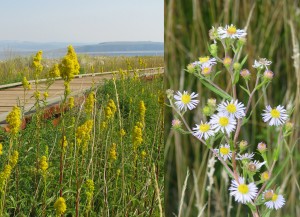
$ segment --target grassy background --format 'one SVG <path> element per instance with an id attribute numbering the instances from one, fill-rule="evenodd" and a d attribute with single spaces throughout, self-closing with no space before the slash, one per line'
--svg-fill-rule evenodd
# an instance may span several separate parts
<path id="1" fill-rule="evenodd" d="M 92 73 L 94 71 L 95 73 L 100 72 L 104 72 L 113 71 L 121 69 L 127 69 L 146 68 L 159 67 L 163 66 L 164 62 L 163 56 L 143 56 L 139 57 L 135 56 L 134 57 L 120 56 L 94 56 L 79 54 L 78 56 L 78 60 L 81 67 L 80 70 L 80 74 Z M 23 76 L 26 76 L 28 80 L 34 79 L 33 73 L 34 71 L 31 64 L 32 62 L 33 56 L 30 57 L 18 57 L 10 59 L 4 61 L 0 61 L 0 85 L 9 83 L 18 82 L 22 81 Z M 45 66 L 41 76 L 43 79 L 46 75 L 54 64 L 60 62 L 59 58 L 55 59 L 43 59 L 41 63 Z"/>
<path id="2" fill-rule="evenodd" d="M 252 70 L 251 64 L 260 56 L 272 60 L 271 70 L 275 73 L 275 77 L 264 95 L 264 102 L 259 103 L 257 111 L 253 115 L 248 126 L 243 128 L 242 133 L 244 139 L 248 140 L 253 151 L 258 143 L 263 140 L 269 145 L 276 140 L 276 134 L 269 129 L 265 128 L 260 117 L 260 112 L 265 104 L 277 105 L 282 104 L 296 107 L 290 120 L 295 124 L 294 132 L 287 144 L 281 151 L 278 165 L 285 163 L 282 171 L 278 177 L 276 182 L 283 190 L 287 203 L 281 211 L 273 212 L 274 216 L 300 216 L 299 181 L 300 153 L 300 146 L 298 140 L 300 136 L 300 123 L 299 119 L 300 107 L 300 65 L 299 48 L 300 14 L 299 1 L 288 0 L 278 1 L 266 0 L 246 1 L 234 0 L 217 1 L 199 0 L 165 0 L 165 69 L 166 73 L 165 86 L 175 90 L 190 90 L 200 92 L 200 104 L 210 97 L 217 97 L 207 90 L 191 75 L 184 72 L 184 68 L 191 62 L 195 61 L 200 56 L 205 56 L 209 54 L 207 49 L 209 42 L 208 31 L 213 26 L 223 26 L 231 23 L 240 28 L 244 28 L 249 20 L 247 40 L 242 56 L 249 54 L 245 67 Z M 235 203 L 230 201 L 228 194 L 228 181 L 222 172 L 222 168 L 217 162 L 214 177 L 214 190 L 209 194 L 205 189 L 208 184 L 207 175 L 207 161 L 211 156 L 206 147 L 200 146 L 198 142 L 189 136 L 184 136 L 169 130 L 173 114 L 169 108 L 166 115 L 165 142 L 165 196 L 166 216 L 171 216 L 178 213 L 179 202 L 187 170 L 196 171 L 195 183 L 192 173 L 188 181 L 184 200 L 182 216 L 197 216 L 198 210 L 204 208 L 203 216 L 241 216 L 243 211 L 250 212 L 246 207 L 237 207 Z M 202 116 L 199 108 L 187 117 L 191 125 Z M 219 81 L 224 88 L 230 77 L 225 76 Z M 242 92 L 238 89 L 238 97 L 244 100 Z M 253 10 L 252 16 L 250 16 L 251 7 Z M 254 101 L 258 98 L 256 94 Z M 274 169 L 277 175 L 278 170 Z M 232 204 L 234 208 L 230 208 Z"/>

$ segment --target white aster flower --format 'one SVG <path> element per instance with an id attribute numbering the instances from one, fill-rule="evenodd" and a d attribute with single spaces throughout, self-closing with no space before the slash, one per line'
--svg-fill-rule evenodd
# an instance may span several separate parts
<path id="1" fill-rule="evenodd" d="M 253 67 L 256 68 L 261 68 L 265 67 L 267 69 L 269 68 L 266 66 L 271 65 L 272 62 L 268 60 L 265 58 L 260 58 L 258 61 L 256 60 L 255 59 Z"/>
<path id="2" fill-rule="evenodd" d="M 212 69 L 212 65 L 209 64 L 209 63 L 205 63 L 201 65 L 201 75 L 202 73 L 205 77 L 206 76 L 210 75 Z"/>
<path id="3" fill-rule="evenodd" d="M 199 62 L 202 66 L 204 64 L 212 66 L 217 64 L 217 62 L 215 58 L 211 58 L 208 56 L 202 56 L 204 57 L 199 57 Z"/>
<path id="4" fill-rule="evenodd" d="M 201 66 L 201 65 L 200 61 L 195 61 L 191 63 L 194 67 L 197 66 Z"/>
<path id="5" fill-rule="evenodd" d="M 231 117 L 234 117 L 238 119 L 244 117 L 245 115 L 245 107 L 243 103 L 239 102 L 237 101 L 239 100 L 231 100 L 230 102 L 228 101 L 222 102 L 224 103 L 219 104 L 217 109 L 218 111 L 227 115 Z"/>
<path id="6" fill-rule="evenodd" d="M 219 149 L 214 149 L 214 151 L 218 153 L 224 160 L 225 162 L 227 159 L 231 159 L 232 155 L 232 153 L 230 149 L 230 146 L 227 144 L 223 145 L 220 145 Z"/>
<path id="7" fill-rule="evenodd" d="M 248 153 L 244 153 L 246 154 L 238 154 L 236 158 L 236 160 L 250 160 L 254 157 L 254 153 L 249 153 L 251 154 Z"/>
<path id="8" fill-rule="evenodd" d="M 270 121 L 269 124 L 271 126 L 276 125 L 274 126 L 279 126 L 284 124 L 287 121 L 288 117 L 286 110 L 285 108 L 284 110 L 284 106 L 278 105 L 277 107 L 272 109 L 270 105 L 268 105 L 264 111 L 265 113 L 262 114 L 263 121 L 266 122 Z"/>
<path id="9" fill-rule="evenodd" d="M 232 180 L 231 185 L 229 189 L 230 193 L 230 195 L 235 197 L 235 201 L 239 202 L 244 204 L 250 202 L 256 197 L 258 189 L 256 185 L 253 183 L 245 184 L 244 178 L 240 177 L 239 178 L 239 184 L 236 180 Z"/>
<path id="10" fill-rule="evenodd" d="M 216 132 L 220 131 L 223 133 L 227 132 L 225 133 L 229 134 L 233 131 L 235 130 L 236 125 L 236 121 L 234 118 L 227 115 L 223 113 L 219 113 L 214 115 L 211 117 L 210 123 L 212 127 L 215 131 Z"/>
<path id="11" fill-rule="evenodd" d="M 221 39 L 228 38 L 232 38 L 232 39 L 245 37 L 248 34 L 244 31 L 246 30 L 237 29 L 232 23 L 229 27 L 229 25 L 226 25 L 224 29 L 224 27 L 218 27 L 218 34 Z"/>
<path id="12" fill-rule="evenodd" d="M 263 193 L 263 197 L 262 198 L 267 202 L 263 203 L 268 207 L 266 208 L 273 209 L 277 209 L 275 210 L 282 208 L 285 203 L 285 200 L 283 196 L 279 194 L 274 193 L 273 190 L 268 190 Z"/>
<path id="13" fill-rule="evenodd" d="M 174 95 L 174 97 L 176 101 L 175 103 L 177 107 L 181 110 L 187 110 L 187 107 L 190 110 L 194 109 L 199 102 L 199 100 L 195 100 L 194 98 L 195 98 L 199 95 L 193 92 L 190 95 L 187 91 L 183 91 L 183 93 L 182 93 L 179 91 L 177 91 L 177 95 Z"/>
<path id="14" fill-rule="evenodd" d="M 203 136 L 206 141 L 209 137 L 210 137 L 214 135 L 216 133 L 211 129 L 211 125 L 207 122 L 203 123 L 201 120 L 201 122 L 198 126 L 196 123 L 196 127 L 193 128 L 194 132 L 193 130 L 193 135 L 200 139 L 201 139 Z"/>
<path id="15" fill-rule="evenodd" d="M 256 161 L 251 161 L 248 165 L 248 170 L 252 171 L 250 172 L 255 172 L 259 171 L 260 168 L 266 163 L 265 161 L 261 163 L 259 161 L 255 160 Z"/>

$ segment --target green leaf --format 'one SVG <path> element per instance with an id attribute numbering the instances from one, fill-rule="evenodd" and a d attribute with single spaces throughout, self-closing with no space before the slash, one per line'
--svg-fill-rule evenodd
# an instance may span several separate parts
<path id="1" fill-rule="evenodd" d="M 234 75 L 233 85 L 234 84 L 235 84 L 239 81 L 239 77 L 240 75 L 238 70 L 235 70 Z"/>
<path id="2" fill-rule="evenodd" d="M 224 91 L 222 91 L 216 88 L 212 85 L 208 83 L 208 82 L 203 79 L 200 79 L 201 83 L 205 86 L 210 90 L 212 91 L 223 98 L 228 99 L 226 100 L 231 100 L 232 98 L 229 94 Z"/>
<path id="3" fill-rule="evenodd" d="M 248 55 L 246 55 L 242 61 L 241 63 L 241 67 L 244 65 L 248 57 Z"/>
<path id="4" fill-rule="evenodd" d="M 241 89 L 243 89 L 248 95 L 249 96 L 250 96 L 250 92 L 245 88 L 241 85 L 239 85 Z"/>

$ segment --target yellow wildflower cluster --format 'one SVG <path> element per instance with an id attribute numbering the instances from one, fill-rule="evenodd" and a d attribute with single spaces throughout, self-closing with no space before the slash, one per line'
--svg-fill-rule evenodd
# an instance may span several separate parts
<path id="1" fill-rule="evenodd" d="M 164 96 L 164 92 L 163 91 L 159 91 L 158 96 L 158 103 L 163 106 L 164 104 L 165 99 Z"/>
<path id="2" fill-rule="evenodd" d="M 143 142 L 142 133 L 142 128 L 140 126 L 136 125 L 137 126 L 134 126 L 132 138 L 133 146 L 135 150 L 137 149 L 139 145 Z"/>
<path id="3" fill-rule="evenodd" d="M 89 210 L 91 207 L 91 202 L 93 197 L 94 189 L 95 189 L 94 187 L 94 183 L 92 179 L 87 179 L 86 182 L 86 187 L 87 203 L 87 208 L 85 209 Z"/>
<path id="4" fill-rule="evenodd" d="M 125 130 L 123 129 L 121 129 L 120 132 L 121 137 L 124 137 L 126 134 Z"/>
<path id="5" fill-rule="evenodd" d="M 43 69 L 43 67 L 41 63 L 42 57 L 42 51 L 38 51 L 36 54 L 36 55 L 33 59 L 33 64 L 32 64 L 36 71 L 36 73 L 40 73 Z"/>
<path id="6" fill-rule="evenodd" d="M 9 159 L 9 163 L 13 169 L 15 167 L 18 161 L 19 155 L 18 151 L 14 151 L 10 157 Z"/>
<path id="7" fill-rule="evenodd" d="M 110 157 L 112 160 L 116 160 L 117 159 L 117 155 L 116 148 L 117 147 L 115 143 L 113 143 L 111 148 L 110 151 Z"/>
<path id="8" fill-rule="evenodd" d="M 15 135 L 16 134 L 19 132 L 21 124 L 21 111 L 19 107 L 15 106 L 14 106 L 12 110 L 8 115 L 6 118 L 6 121 L 9 125 L 11 133 Z"/>
<path id="9" fill-rule="evenodd" d="M 74 77 L 74 76 L 78 74 L 79 72 L 80 67 L 77 58 L 77 56 L 73 47 L 71 45 L 68 47 L 68 51 L 66 55 L 63 59 L 61 63 L 59 65 L 60 74 L 61 76 L 65 81 L 70 82 Z"/>
<path id="10" fill-rule="evenodd" d="M 55 79 L 54 78 L 60 77 L 60 73 L 59 66 L 56 62 L 56 65 L 55 63 L 51 69 L 50 68 L 49 74 L 49 78 Z"/>
<path id="11" fill-rule="evenodd" d="M 65 199 L 63 197 L 59 197 L 54 204 L 54 207 L 56 211 L 56 215 L 59 216 L 60 216 L 65 213 L 65 212 L 67 208 Z"/>
<path id="12" fill-rule="evenodd" d="M 2 192 L 6 181 L 7 181 L 10 176 L 12 169 L 12 168 L 8 163 L 4 168 L 4 169 L 0 174 L 0 192 Z"/>
<path id="13" fill-rule="evenodd" d="M 31 85 L 25 76 L 24 78 L 23 76 L 22 84 L 24 89 L 26 90 L 30 90 L 31 89 Z"/>
<path id="14" fill-rule="evenodd" d="M 100 129 L 103 130 L 107 128 L 107 122 L 106 121 L 102 121 L 100 125 Z"/>
<path id="15" fill-rule="evenodd" d="M 68 143 L 66 136 L 64 136 L 60 142 L 60 146 L 61 144 L 64 151 L 65 151 L 66 147 L 67 149 Z"/>
<path id="16" fill-rule="evenodd" d="M 143 150 L 141 153 L 141 157 L 143 161 L 146 157 L 147 155 L 147 152 Z"/>
<path id="17" fill-rule="evenodd" d="M 48 168 L 47 156 L 46 158 L 46 156 L 42 156 L 40 159 L 39 163 L 39 167 L 42 171 L 44 174 Z"/>
<path id="18" fill-rule="evenodd" d="M 119 69 L 119 73 L 121 77 L 121 80 L 124 80 L 128 74 L 129 73 L 125 70 Z"/>
<path id="19" fill-rule="evenodd" d="M 39 92 L 38 90 L 34 92 L 34 97 L 37 99 L 41 98 L 40 97 L 40 90 Z"/>
<path id="20" fill-rule="evenodd" d="M 74 97 L 70 97 L 69 100 L 69 106 L 71 110 L 75 105 L 74 98 Z"/>
<path id="21" fill-rule="evenodd" d="M 111 119 L 114 115 L 117 109 L 115 104 L 113 100 L 111 98 L 108 102 L 108 103 L 105 109 L 105 113 L 106 119 Z"/>
<path id="22" fill-rule="evenodd" d="M 95 96 L 94 92 L 91 92 L 86 99 L 85 105 L 85 109 L 86 113 L 92 113 L 92 112 L 94 108 L 95 100 Z"/>
<path id="23" fill-rule="evenodd" d="M 146 108 L 144 102 L 145 101 L 140 101 L 139 105 L 139 109 L 140 121 L 144 127 L 145 124 L 145 116 Z"/>
<path id="24" fill-rule="evenodd" d="M 76 139 L 79 146 L 82 146 L 82 150 L 85 151 L 86 148 L 89 141 L 91 137 L 91 133 L 93 126 L 93 120 L 87 120 L 86 122 L 77 128 L 76 133 Z"/>
<path id="25" fill-rule="evenodd" d="M 49 95 L 48 92 L 45 92 L 43 93 L 44 99 L 47 99 Z"/>
<path id="26" fill-rule="evenodd" d="M 1 142 L 0 144 L 0 155 L 4 154 L 3 153 L 3 146 Z"/>

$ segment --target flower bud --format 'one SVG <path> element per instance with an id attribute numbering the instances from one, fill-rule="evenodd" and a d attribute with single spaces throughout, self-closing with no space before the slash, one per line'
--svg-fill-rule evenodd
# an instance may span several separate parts
<path id="1" fill-rule="evenodd" d="M 251 172 L 256 172 L 257 168 L 255 164 L 253 163 L 249 163 L 247 169 Z"/>
<path id="2" fill-rule="evenodd" d="M 217 51 L 218 49 L 216 44 L 211 44 L 210 47 L 210 51 L 211 55 L 215 57 L 216 55 L 217 57 Z"/>
<path id="3" fill-rule="evenodd" d="M 209 64 L 203 64 L 201 68 L 202 70 L 201 69 L 201 74 L 203 74 L 205 76 L 209 76 L 211 72 L 212 68 Z"/>
<path id="4" fill-rule="evenodd" d="M 207 100 L 207 103 L 209 107 L 211 107 L 215 108 L 216 106 L 216 99 L 215 98 L 211 98 Z"/>
<path id="5" fill-rule="evenodd" d="M 179 119 L 173 119 L 172 122 L 172 126 L 174 129 L 178 129 L 181 128 L 182 123 L 181 122 Z"/>
<path id="6" fill-rule="evenodd" d="M 210 116 L 212 112 L 211 108 L 209 106 L 205 106 L 202 110 L 202 113 L 206 116 Z"/>
<path id="7" fill-rule="evenodd" d="M 236 63 L 235 62 L 233 66 L 234 70 L 239 71 L 241 67 L 241 64 L 237 62 Z"/>
<path id="8" fill-rule="evenodd" d="M 291 131 L 293 129 L 294 125 L 292 122 L 287 122 L 285 125 L 285 130 L 287 131 Z"/>
<path id="9" fill-rule="evenodd" d="M 257 147 L 257 150 L 261 153 L 262 153 L 266 152 L 267 148 L 265 143 L 261 142 L 260 142 Z"/>
<path id="10" fill-rule="evenodd" d="M 169 99 L 173 99 L 174 95 L 174 90 L 168 89 L 166 91 L 167 96 Z"/>
<path id="11" fill-rule="evenodd" d="M 274 74 L 271 70 L 267 70 L 265 71 L 263 76 L 265 80 L 272 80 L 274 75 Z"/>
<path id="12" fill-rule="evenodd" d="M 270 176 L 269 178 L 269 172 L 266 171 L 262 173 L 261 176 L 261 180 L 265 181 L 269 180 Z"/>
<path id="13" fill-rule="evenodd" d="M 246 38 L 245 37 L 241 37 L 240 39 L 239 37 L 237 44 L 238 42 L 238 46 L 243 46 L 246 42 Z"/>
<path id="14" fill-rule="evenodd" d="M 225 67 L 229 67 L 232 62 L 232 59 L 229 57 L 225 57 L 223 60 L 223 65 L 224 63 Z"/>
<path id="15" fill-rule="evenodd" d="M 187 69 L 188 72 L 190 73 L 194 73 L 195 71 L 195 65 L 193 63 L 189 63 L 191 64 L 188 64 Z"/>
<path id="16" fill-rule="evenodd" d="M 244 152 L 242 151 L 246 150 L 247 146 L 248 146 L 248 142 L 244 140 L 242 140 L 241 142 L 240 140 L 239 147 L 241 152 Z"/>
<path id="17" fill-rule="evenodd" d="M 249 80 L 250 79 L 250 75 L 251 75 L 249 70 L 248 69 L 244 69 L 240 71 L 240 75 L 246 80 Z"/>

